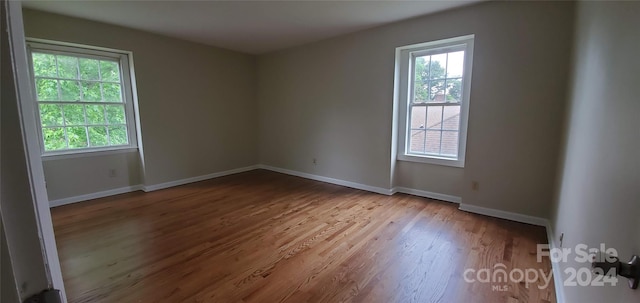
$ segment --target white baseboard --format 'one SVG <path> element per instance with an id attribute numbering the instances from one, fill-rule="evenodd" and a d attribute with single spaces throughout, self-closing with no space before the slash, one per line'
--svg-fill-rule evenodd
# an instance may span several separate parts
<path id="1" fill-rule="evenodd" d="M 526 215 L 517 213 L 488 208 L 467 204 L 461 203 L 458 209 L 465 211 L 473 213 L 485 215 L 493 217 L 505 219 L 518 222 L 541 226 L 546 227 L 548 220 L 543 218 Z"/>
<path id="2" fill-rule="evenodd" d="M 88 194 L 71 197 L 55 200 L 49 202 L 50 207 L 54 207 L 68 204 L 90 200 L 125 193 L 141 190 L 145 192 L 148 192 L 162 189 L 186 184 L 210 179 L 257 169 L 257 165 L 220 172 L 189 178 L 163 183 L 152 185 L 137 185 L 119 188 Z"/>
<path id="3" fill-rule="evenodd" d="M 397 187 L 390 189 L 382 188 L 349 181 L 316 175 L 272 166 L 260 164 L 258 168 L 309 179 L 338 185 L 367 191 L 385 195 L 394 195 L 396 192 L 409 194 L 422 197 L 456 203 L 461 203 L 461 197 L 437 193 L 421 190 L 403 187 Z"/>
<path id="4" fill-rule="evenodd" d="M 65 198 L 49 201 L 50 207 L 54 207 L 90 200 L 115 195 L 136 191 L 141 190 L 143 185 L 136 185 L 132 186 L 128 186 L 94 193 Z"/>
<path id="5" fill-rule="evenodd" d="M 556 248 L 554 240 L 555 236 L 548 219 L 526 215 L 510 212 L 461 203 L 458 209 L 465 211 L 509 220 L 524 223 L 546 227 L 547 236 L 550 249 Z M 562 270 L 559 263 L 551 261 L 552 270 L 554 279 L 554 285 L 557 303 L 565 303 L 564 289 L 562 275 Z"/>
<path id="6" fill-rule="evenodd" d="M 557 303 L 565 303 L 563 276 L 562 275 L 562 270 L 559 262 L 553 262 L 551 259 L 551 263 L 554 280 L 554 284 L 556 295 L 556 299 Z M 557 248 L 554 241 L 555 235 L 551 227 L 551 223 L 547 220 L 546 228 L 549 246 L 550 250 L 551 249 Z"/>
<path id="7" fill-rule="evenodd" d="M 395 192 L 408 194 L 427 198 L 445 201 L 447 202 L 458 203 L 458 205 L 462 201 L 461 197 L 444 194 L 415 189 L 403 187 L 396 187 L 391 191 Z"/>
<path id="8" fill-rule="evenodd" d="M 239 173 L 253 170 L 258 168 L 258 165 L 252 165 L 254 166 L 249 166 L 230 170 L 189 178 L 172 181 L 158 184 L 150 185 L 144 185 L 141 189 L 146 192 L 154 191 L 171 187 L 197 182 L 220 177 Z"/>
<path id="9" fill-rule="evenodd" d="M 392 195 L 393 193 L 392 189 L 387 189 L 348 181 L 327 177 L 300 172 L 266 165 L 258 165 L 258 168 L 272 171 L 304 178 L 322 182 L 329 183 L 352 188 L 358 189 L 381 194 L 386 195 Z"/>

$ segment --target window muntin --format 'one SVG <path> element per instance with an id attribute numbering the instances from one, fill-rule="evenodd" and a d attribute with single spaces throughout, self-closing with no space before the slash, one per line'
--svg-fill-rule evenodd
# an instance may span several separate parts
<path id="1" fill-rule="evenodd" d="M 130 75 L 128 71 L 128 56 L 124 54 L 51 44 L 30 43 L 30 54 L 33 77 L 34 96 L 38 109 L 37 115 L 39 120 L 43 155 L 61 154 L 135 147 L 135 123 L 133 117 L 132 97 L 130 91 Z"/>
<path id="2" fill-rule="evenodd" d="M 403 160 L 463 167 L 466 141 L 466 133 L 473 47 L 473 35 L 413 45 L 398 48 L 397 55 L 399 70 L 399 81 L 398 99 L 400 103 L 399 120 L 400 128 L 398 160 Z"/>
<path id="3" fill-rule="evenodd" d="M 464 68 L 464 45 L 442 50 L 435 50 L 427 53 L 421 52 L 411 53 L 412 86 L 413 90 L 409 104 L 409 114 L 408 154 L 431 155 L 447 158 L 457 158 L 459 145 L 460 119 L 460 114 Z"/>

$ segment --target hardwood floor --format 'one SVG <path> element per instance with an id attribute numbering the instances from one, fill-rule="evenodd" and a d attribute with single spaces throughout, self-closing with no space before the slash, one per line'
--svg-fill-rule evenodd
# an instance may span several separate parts
<path id="1" fill-rule="evenodd" d="M 506 264 L 506 270 L 531 268 L 549 273 L 549 260 L 536 263 L 536 243 L 547 243 L 544 228 L 459 211 L 456 204 L 401 194 L 386 196 L 261 170 L 216 179 L 149 193 L 137 192 L 54 208 L 52 212 L 62 268 L 69 302 L 386 302 L 556 302 L 552 280 L 546 289 L 537 289 L 542 280 L 529 286 L 526 282 L 491 283 L 466 283 L 464 277 L 465 269 L 493 269 L 496 264 Z"/>

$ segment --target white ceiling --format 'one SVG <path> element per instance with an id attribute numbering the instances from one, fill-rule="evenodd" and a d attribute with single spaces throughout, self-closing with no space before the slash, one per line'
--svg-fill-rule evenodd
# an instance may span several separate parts
<path id="1" fill-rule="evenodd" d="M 373 1 L 369 0 L 349 1 L 178 1 L 125 0 L 115 1 L 85 0 L 77 1 L 43 0 L 37 1 L 29 0 L 23 2 L 25 7 L 118 25 L 215 46 L 252 54 L 259 54 L 320 40 L 376 26 L 469 4 L 481 0 L 413 1 Z"/>

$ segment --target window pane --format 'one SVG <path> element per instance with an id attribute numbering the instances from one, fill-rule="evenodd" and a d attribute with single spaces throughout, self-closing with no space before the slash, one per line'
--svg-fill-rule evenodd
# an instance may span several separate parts
<path id="1" fill-rule="evenodd" d="M 440 150 L 440 137 L 441 131 L 437 131 L 429 130 L 426 135 L 426 141 L 425 152 L 427 153 L 438 154 Z"/>
<path id="2" fill-rule="evenodd" d="M 81 79 L 86 80 L 99 80 L 99 61 L 94 59 L 79 58 L 79 62 Z"/>
<path id="3" fill-rule="evenodd" d="M 61 106 L 56 104 L 39 104 L 40 112 L 40 118 L 42 126 L 46 127 L 47 126 L 59 126 L 63 125 L 63 122 Z"/>
<path id="4" fill-rule="evenodd" d="M 105 83 L 102 85 L 103 89 L 103 93 L 104 101 L 111 102 L 122 102 L 120 84 Z"/>
<path id="5" fill-rule="evenodd" d="M 59 82 L 60 86 L 60 90 L 61 96 L 60 100 L 65 101 L 76 101 L 80 100 L 80 91 L 79 82 L 75 81 L 67 80 L 60 80 Z"/>
<path id="6" fill-rule="evenodd" d="M 405 125 L 405 144 L 400 151 L 404 155 L 409 156 L 406 160 L 456 166 L 461 164 L 456 161 L 433 161 L 429 159 L 457 160 L 459 152 L 463 152 L 458 145 L 462 138 L 461 134 L 463 130 L 461 123 L 466 124 L 466 120 L 461 119 L 463 111 L 467 113 L 466 102 L 469 98 L 462 89 L 468 84 L 471 66 L 465 66 L 467 57 L 472 57 L 470 46 L 471 38 L 459 37 L 449 41 L 434 41 L 425 46 L 410 46 L 400 51 L 401 56 L 408 59 L 400 68 L 396 76 L 400 77 L 400 82 L 407 85 L 402 89 L 409 93 L 405 100 L 407 106 L 400 110 L 399 115 L 408 119 Z"/>
<path id="7" fill-rule="evenodd" d="M 104 106 L 102 105 L 86 105 L 87 124 L 106 124 L 105 117 Z M 106 136 L 106 131 L 105 134 Z"/>
<path id="8" fill-rule="evenodd" d="M 430 82 L 430 98 L 429 100 L 433 102 L 443 102 L 445 99 L 444 93 L 445 80 L 436 80 Z"/>
<path id="9" fill-rule="evenodd" d="M 72 51 L 51 50 L 55 54 L 48 54 L 44 52 L 31 52 L 36 97 L 45 151 L 129 145 L 126 105 L 128 106 L 123 90 L 122 66 L 120 60 L 110 55 L 91 55 L 83 49 Z"/>
<path id="10" fill-rule="evenodd" d="M 411 153 L 424 153 L 425 134 L 425 130 L 411 130 L 409 149 Z"/>
<path id="11" fill-rule="evenodd" d="M 417 128 L 423 129 L 425 128 L 426 108 L 428 107 L 424 106 L 413 106 L 415 107 L 411 107 L 411 128 L 414 129 L 419 129 Z"/>
<path id="12" fill-rule="evenodd" d="M 415 61 L 414 70 L 414 102 L 424 102 L 428 100 L 429 68 L 429 64 L 430 56 L 424 56 L 420 57 L 416 57 Z"/>
<path id="13" fill-rule="evenodd" d="M 43 128 L 43 135 L 45 150 L 47 151 L 64 149 L 67 147 L 65 138 L 64 128 Z"/>
<path id="14" fill-rule="evenodd" d="M 39 53 L 32 53 L 33 64 L 34 74 L 37 77 L 56 77 L 57 73 L 55 57 L 54 55 Z"/>
<path id="15" fill-rule="evenodd" d="M 96 82 L 81 82 L 82 87 L 83 99 L 85 101 L 101 101 L 102 99 L 100 87 L 100 84 Z"/>
<path id="16" fill-rule="evenodd" d="M 459 51 L 457 52 L 453 52 L 448 54 L 447 74 L 447 78 L 462 77 L 463 73 L 464 59 L 464 51 Z"/>
<path id="17" fill-rule="evenodd" d="M 108 124 L 125 124 L 126 122 L 125 116 L 124 107 L 123 105 L 108 105 L 107 107 L 106 105 L 107 114 L 107 118 Z"/>
<path id="18" fill-rule="evenodd" d="M 413 102 L 416 103 L 423 103 L 428 101 L 429 99 L 429 83 L 428 81 L 424 82 L 420 82 L 416 81 L 415 83 L 414 81 L 414 95 Z"/>
<path id="19" fill-rule="evenodd" d="M 443 129 L 450 130 L 459 130 L 460 118 L 460 106 L 445 106 L 444 108 L 443 119 Z"/>
<path id="20" fill-rule="evenodd" d="M 64 117 L 64 118 L 66 125 L 81 125 L 85 124 L 83 105 L 63 105 Z"/>
<path id="21" fill-rule="evenodd" d="M 119 68 L 117 62 L 105 61 L 100 61 L 101 80 L 104 81 L 116 82 L 120 82 Z"/>
<path id="22" fill-rule="evenodd" d="M 58 74 L 60 78 L 74 79 L 78 79 L 78 59 L 75 57 L 63 56 L 59 55 L 57 56 L 58 64 Z"/>
<path id="23" fill-rule="evenodd" d="M 89 140 L 90 146 L 94 147 L 99 146 L 104 146 L 108 145 L 108 143 L 106 127 L 102 126 L 94 126 L 92 127 L 88 127 Z"/>
<path id="24" fill-rule="evenodd" d="M 69 148 L 79 148 L 86 147 L 88 146 L 87 142 L 87 138 L 86 127 L 68 127 L 67 130 L 67 134 L 69 142 Z"/>
<path id="25" fill-rule="evenodd" d="M 449 102 L 460 102 L 461 100 L 462 81 L 461 78 L 455 78 L 453 79 L 447 79 L 446 86 L 446 101 Z"/>
<path id="26" fill-rule="evenodd" d="M 109 126 L 109 131 L 110 145 L 124 145 L 128 144 L 128 140 L 127 136 L 126 127 L 124 126 Z"/>
<path id="27" fill-rule="evenodd" d="M 443 106 L 428 106 L 427 109 L 427 116 L 426 125 L 428 129 L 441 129 L 442 121 Z"/>
<path id="28" fill-rule="evenodd" d="M 447 53 L 442 53 L 444 54 L 440 54 L 431 56 L 430 75 L 430 79 L 441 79 L 445 78 L 446 73 L 446 69 Z"/>
<path id="29" fill-rule="evenodd" d="M 455 131 L 444 131 L 442 134 L 442 139 L 441 154 L 447 156 L 451 156 L 456 157 L 458 152 L 458 138 L 459 132 Z"/>
<path id="30" fill-rule="evenodd" d="M 55 101 L 59 100 L 58 91 L 58 84 L 56 80 L 44 79 L 36 79 L 36 85 L 37 97 L 39 101 Z"/>

